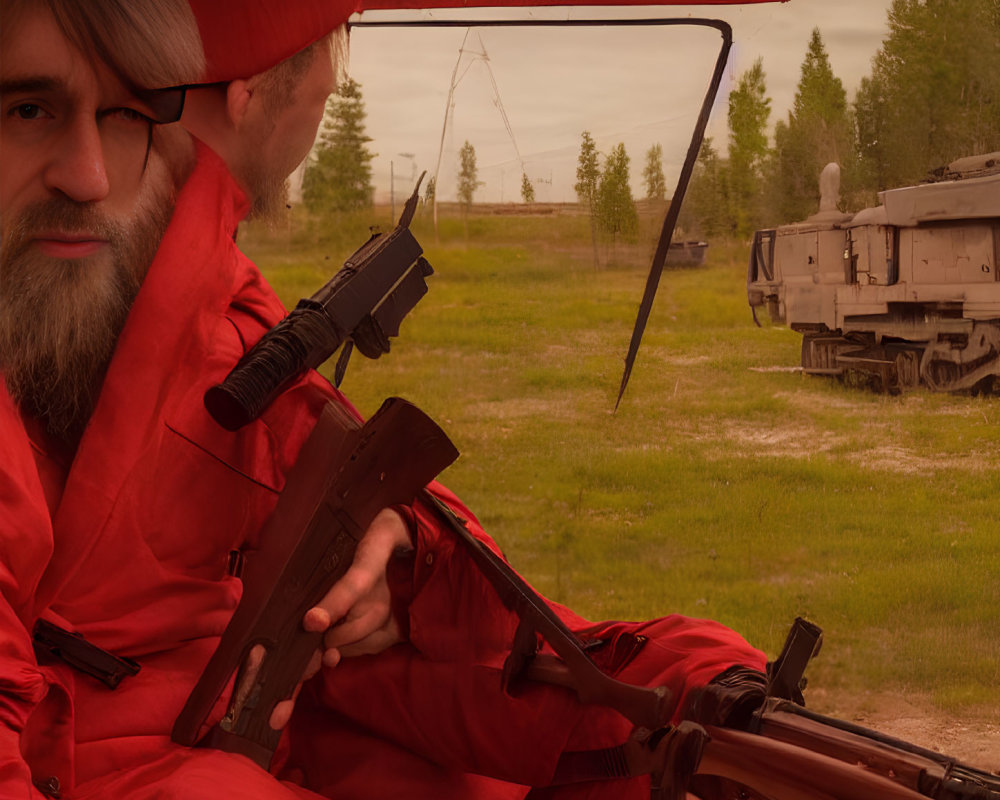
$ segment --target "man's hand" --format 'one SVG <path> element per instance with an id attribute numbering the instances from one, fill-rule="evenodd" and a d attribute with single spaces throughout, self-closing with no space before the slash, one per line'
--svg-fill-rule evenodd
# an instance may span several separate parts
<path id="1" fill-rule="evenodd" d="M 398 512 L 387 508 L 377 515 L 358 544 L 352 565 L 330 590 L 321 602 L 307 612 L 302 625 L 310 632 L 325 632 L 322 659 L 314 658 L 303 676 L 303 682 L 318 673 L 320 665 L 335 667 L 342 657 L 378 653 L 402 640 L 399 626 L 392 612 L 390 592 L 386 575 L 389 560 L 395 551 L 412 549 L 408 526 Z M 291 716 L 294 698 L 276 705 L 270 720 L 271 728 L 281 729 Z"/>
<path id="2" fill-rule="evenodd" d="M 393 509 L 385 509 L 376 516 L 357 547 L 352 565 L 320 603 L 305 615 L 304 626 L 310 632 L 325 632 L 324 641 L 323 666 L 335 667 L 341 657 L 378 653 L 401 641 L 399 626 L 392 613 L 390 592 L 386 576 L 388 562 L 394 552 L 412 548 L 409 531 L 402 517 Z"/>

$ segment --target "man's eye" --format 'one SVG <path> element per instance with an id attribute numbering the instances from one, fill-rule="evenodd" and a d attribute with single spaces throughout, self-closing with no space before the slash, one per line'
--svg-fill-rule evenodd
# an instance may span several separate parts
<path id="1" fill-rule="evenodd" d="M 105 116 L 110 117 L 122 122 L 129 122 L 144 123 L 150 121 L 149 117 L 142 113 L 134 109 L 125 107 L 111 109 L 105 113 Z"/>
<path id="2" fill-rule="evenodd" d="M 25 103 L 14 107 L 11 111 L 12 115 L 24 120 L 33 120 L 41 118 L 44 114 L 43 109 L 38 105 L 29 103 Z"/>

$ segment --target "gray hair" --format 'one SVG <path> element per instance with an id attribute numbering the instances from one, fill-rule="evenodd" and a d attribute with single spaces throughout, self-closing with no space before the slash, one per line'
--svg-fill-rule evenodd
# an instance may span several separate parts
<path id="1" fill-rule="evenodd" d="M 196 20 L 186 0 L 1 0 L 4 36 L 10 35 L 10 21 L 29 10 L 48 9 L 66 38 L 83 53 L 108 65 L 126 83 L 141 89 L 156 88 L 197 82 L 205 70 L 205 60 Z"/>

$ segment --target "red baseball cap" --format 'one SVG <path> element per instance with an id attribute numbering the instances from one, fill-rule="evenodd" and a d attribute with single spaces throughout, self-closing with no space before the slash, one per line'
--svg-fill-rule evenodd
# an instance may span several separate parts
<path id="1" fill-rule="evenodd" d="M 188 0 L 198 25 L 206 60 L 206 72 L 202 79 L 204 83 L 224 82 L 252 76 L 265 71 L 315 42 L 346 21 L 350 15 L 360 8 L 361 0 Z"/>

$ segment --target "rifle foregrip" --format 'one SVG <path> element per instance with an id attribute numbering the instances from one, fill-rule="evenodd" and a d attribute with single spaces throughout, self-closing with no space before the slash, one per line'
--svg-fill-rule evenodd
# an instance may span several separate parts
<path id="1" fill-rule="evenodd" d="M 238 363 L 223 382 L 209 389 L 203 398 L 206 408 L 214 419 L 228 430 L 235 431 L 257 418 L 287 383 L 306 368 L 317 366 L 336 350 L 343 341 L 343 336 L 338 334 L 323 309 L 308 300 L 303 300 L 289 315 L 264 335 Z"/>

